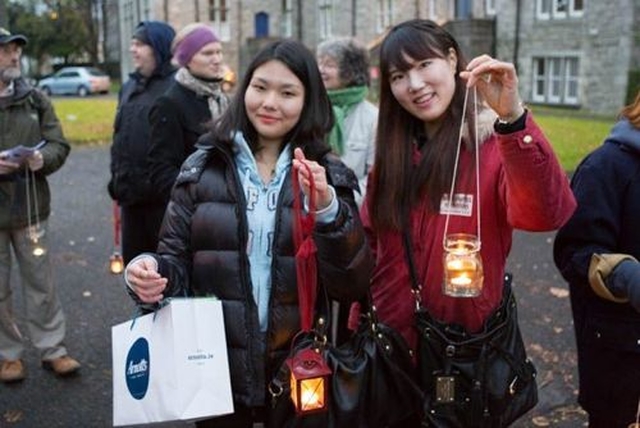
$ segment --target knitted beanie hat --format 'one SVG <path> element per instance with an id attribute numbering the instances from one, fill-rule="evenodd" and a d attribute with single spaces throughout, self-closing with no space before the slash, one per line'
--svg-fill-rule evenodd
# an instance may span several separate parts
<path id="1" fill-rule="evenodd" d="M 219 42 L 219 38 L 210 27 L 204 24 L 192 24 L 187 26 L 176 35 L 172 49 L 175 61 L 182 67 L 186 66 L 191 60 L 196 53 L 206 45 L 213 42 Z"/>

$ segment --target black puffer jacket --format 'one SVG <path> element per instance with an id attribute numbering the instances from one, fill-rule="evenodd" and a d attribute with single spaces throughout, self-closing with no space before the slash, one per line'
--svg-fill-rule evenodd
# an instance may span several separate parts
<path id="1" fill-rule="evenodd" d="M 249 406 L 263 405 L 267 382 L 289 352 L 291 339 L 300 329 L 293 240 L 292 235 L 293 195 L 290 175 L 284 182 L 278 201 L 273 249 L 272 284 L 269 308 L 269 325 L 266 337 L 266 356 L 261 352 L 258 310 L 253 299 L 247 252 L 248 229 L 244 194 L 230 149 L 217 145 L 206 149 L 200 149 L 187 159 L 176 182 L 163 224 L 157 258 L 160 274 L 169 279 L 165 297 L 187 294 L 198 296 L 215 295 L 223 302 L 234 403 Z M 355 175 L 335 155 L 326 155 L 321 161 L 339 198 L 339 212 L 334 223 L 316 226 L 314 237 L 318 250 L 317 254 L 319 282 L 326 288 L 330 297 L 345 303 L 362 298 L 368 288 L 372 259 L 354 202 L 353 191 L 357 186 Z"/>

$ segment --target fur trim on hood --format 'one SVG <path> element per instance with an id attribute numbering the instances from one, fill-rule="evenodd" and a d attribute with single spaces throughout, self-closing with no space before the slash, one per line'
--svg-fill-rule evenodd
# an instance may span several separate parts
<path id="1" fill-rule="evenodd" d="M 478 115 L 478 140 L 481 145 L 494 133 L 494 126 L 495 122 L 498 117 L 497 113 L 487 106 L 483 104 L 480 108 Z M 467 144 L 473 144 L 473 142 L 469 140 L 469 135 L 468 122 L 463 131 L 463 139 L 469 143 Z M 467 117 L 469 113 L 467 110 Z"/>

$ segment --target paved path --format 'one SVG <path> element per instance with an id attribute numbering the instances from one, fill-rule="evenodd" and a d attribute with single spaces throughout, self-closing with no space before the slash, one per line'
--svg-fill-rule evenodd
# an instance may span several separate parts
<path id="1" fill-rule="evenodd" d="M 111 352 L 110 326 L 128 320 L 133 315 L 133 305 L 124 292 L 121 277 L 109 274 L 107 268 L 113 244 L 110 201 L 106 193 L 109 154 L 106 146 L 75 148 L 64 168 L 52 176 L 53 212 L 50 221 L 53 260 L 55 264 L 55 279 L 67 316 L 67 341 L 71 353 L 83 363 L 81 376 L 66 380 L 61 380 L 39 368 L 36 352 L 32 347 L 27 351 L 28 379 L 17 385 L 0 385 L 0 427 L 32 428 L 41 427 L 112 427 Z M 523 333 L 529 352 L 539 371 L 540 404 L 517 423 L 517 427 L 551 426 L 556 427 L 583 427 L 585 419 L 574 403 L 577 386 L 574 340 L 566 285 L 559 276 L 551 260 L 552 234 L 517 233 L 509 266 L 514 275 Z M 15 308 L 19 315 L 22 303 L 19 282 L 14 278 Z M 190 424 L 173 424 L 184 428 Z"/>

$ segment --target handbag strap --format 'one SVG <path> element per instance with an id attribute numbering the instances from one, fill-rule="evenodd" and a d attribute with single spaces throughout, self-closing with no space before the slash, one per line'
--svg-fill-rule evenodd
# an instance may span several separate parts
<path id="1" fill-rule="evenodd" d="M 403 239 L 403 245 L 405 250 L 405 254 L 408 266 L 411 279 L 411 290 L 415 300 L 415 307 L 416 311 L 421 308 L 422 300 L 421 292 L 422 286 L 418 278 L 417 271 L 412 251 L 412 245 L 411 238 L 409 232 L 409 228 L 403 228 L 405 229 L 402 235 Z"/>

